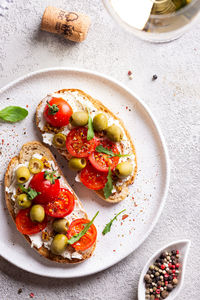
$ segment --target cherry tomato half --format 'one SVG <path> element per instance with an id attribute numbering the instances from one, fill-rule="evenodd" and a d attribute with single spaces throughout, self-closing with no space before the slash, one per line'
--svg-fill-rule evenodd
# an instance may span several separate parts
<path id="1" fill-rule="evenodd" d="M 100 153 L 96 151 L 90 154 L 89 159 L 89 160 L 93 167 L 102 172 L 109 172 L 109 166 L 112 171 L 117 165 L 119 161 L 119 157 L 112 157 L 109 155 L 104 153 Z M 111 151 L 115 154 L 119 154 L 119 151 L 115 143 L 112 142 L 107 139 L 100 141 L 100 145 L 101 145 L 105 148 Z"/>
<path id="2" fill-rule="evenodd" d="M 40 223 L 34 222 L 30 219 L 30 208 L 28 208 L 19 211 L 16 217 L 16 226 L 18 230 L 19 231 L 23 234 L 30 235 L 35 234 L 43 230 L 44 230 L 47 225 L 47 222 L 46 217 L 43 222 Z"/>
<path id="3" fill-rule="evenodd" d="M 73 112 L 73 111 L 70 105 L 64 99 L 60 98 L 52 98 L 45 107 L 44 112 L 44 117 L 47 122 L 54 127 L 62 127 L 68 125 L 69 123 L 70 118 Z"/>
<path id="4" fill-rule="evenodd" d="M 95 149 L 98 143 L 97 137 L 96 139 L 95 136 L 92 140 L 88 141 L 87 138 L 87 128 L 85 127 L 79 127 L 71 130 L 68 134 L 66 140 L 66 147 L 68 151 L 72 156 L 77 157 L 88 157 Z"/>
<path id="5" fill-rule="evenodd" d="M 80 240 L 71 245 L 74 247 L 76 251 L 83 251 L 89 248 L 95 243 L 97 236 L 97 232 L 96 228 L 94 224 L 92 224 L 89 229 L 84 236 L 79 239 Z M 90 221 L 86 219 L 76 219 L 70 224 L 67 235 L 68 239 L 77 234 L 82 230 L 84 229 L 83 223 L 84 224 L 89 223 Z"/>
<path id="6" fill-rule="evenodd" d="M 53 201 L 58 197 L 60 190 L 60 184 L 59 179 L 55 179 L 55 183 L 51 183 L 50 180 L 45 179 L 44 172 L 40 172 L 40 173 L 34 175 L 29 184 L 29 188 L 30 187 L 38 192 L 40 192 L 40 194 L 34 198 L 34 202 L 41 204 L 44 204 Z"/>
<path id="7" fill-rule="evenodd" d="M 107 173 L 100 172 L 95 169 L 90 163 L 88 163 L 85 168 L 81 171 L 80 175 L 80 179 L 83 184 L 88 188 L 94 190 L 98 190 L 103 189 L 107 181 Z"/>
<path id="8" fill-rule="evenodd" d="M 73 211 L 75 203 L 75 200 L 73 195 L 70 191 L 65 188 L 61 188 L 57 199 L 54 200 L 56 201 L 50 202 L 44 207 L 46 215 L 57 218 L 62 218 L 68 215 Z"/>

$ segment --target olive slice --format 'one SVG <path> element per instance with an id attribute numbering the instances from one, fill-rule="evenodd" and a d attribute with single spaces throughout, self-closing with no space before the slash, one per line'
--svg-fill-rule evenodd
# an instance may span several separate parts
<path id="1" fill-rule="evenodd" d="M 43 163 L 40 159 L 34 158 L 32 158 L 29 163 L 29 167 L 28 165 L 29 170 L 32 174 L 36 174 L 40 172 L 41 172 L 44 167 Z"/>
<path id="2" fill-rule="evenodd" d="M 61 133 L 58 133 L 54 135 L 53 140 L 53 145 L 58 148 L 65 148 L 66 142 L 66 137 L 65 135 Z"/>

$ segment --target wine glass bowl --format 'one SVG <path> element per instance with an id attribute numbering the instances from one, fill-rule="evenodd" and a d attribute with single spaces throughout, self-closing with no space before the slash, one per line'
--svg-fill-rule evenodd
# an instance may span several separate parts
<path id="1" fill-rule="evenodd" d="M 184 6 L 173 6 L 173 3 L 179 1 L 177 0 L 154 0 L 134 0 L 103 0 L 105 6 L 110 14 L 117 22 L 119 24 L 141 39 L 153 42 L 167 42 L 178 38 L 197 22 L 200 16 L 200 0 L 193 0 L 189 2 L 189 0 L 181 1 L 186 3 Z M 146 5 L 142 5 L 143 1 Z"/>

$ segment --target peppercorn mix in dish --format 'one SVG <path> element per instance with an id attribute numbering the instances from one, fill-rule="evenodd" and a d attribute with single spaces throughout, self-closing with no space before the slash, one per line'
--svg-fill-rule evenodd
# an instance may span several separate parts
<path id="1" fill-rule="evenodd" d="M 77 263 L 83 261 L 91 256 L 96 246 L 97 231 L 93 222 L 97 214 L 95 216 L 92 221 L 88 220 L 87 214 L 78 198 L 64 177 L 61 170 L 58 166 L 50 150 L 37 141 L 24 144 L 18 156 L 12 158 L 8 166 L 5 176 L 5 196 L 7 207 L 16 225 L 17 230 L 22 234 L 35 250 L 41 255 L 53 261 L 61 263 Z"/>
<path id="2" fill-rule="evenodd" d="M 66 158 L 69 162 L 68 166 L 72 169 L 78 171 L 75 180 L 80 182 L 90 189 L 94 190 L 103 200 L 113 203 L 119 202 L 125 199 L 129 195 L 128 187 L 133 184 L 137 170 L 137 163 L 135 149 L 131 138 L 122 121 L 118 118 L 99 101 L 94 99 L 83 91 L 76 89 L 64 89 L 49 95 L 40 102 L 37 108 L 36 115 L 36 123 L 38 128 L 42 134 L 44 142 L 57 148 L 58 152 Z"/>
<path id="3" fill-rule="evenodd" d="M 154 300 L 159 300 L 166 299 L 171 291 L 176 287 L 178 283 L 179 271 L 180 264 L 179 263 L 179 250 L 173 250 L 168 252 L 163 252 L 157 260 L 153 263 L 155 264 L 150 265 L 148 270 L 144 278 L 146 291 L 145 292 L 145 299 Z"/>

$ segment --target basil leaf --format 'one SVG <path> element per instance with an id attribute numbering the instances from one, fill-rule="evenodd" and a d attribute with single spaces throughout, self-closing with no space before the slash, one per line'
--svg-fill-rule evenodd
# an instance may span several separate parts
<path id="1" fill-rule="evenodd" d="M 20 189 L 25 193 L 27 194 L 29 200 L 33 200 L 36 196 L 40 194 L 40 192 L 38 192 L 35 190 L 29 187 L 28 188 L 27 190 L 23 185 L 19 185 Z"/>
<path id="2" fill-rule="evenodd" d="M 112 173 L 110 168 L 109 166 L 109 170 L 107 178 L 107 182 L 103 190 L 104 191 L 104 195 L 106 199 L 109 198 L 109 197 L 112 193 L 113 186 L 112 181 Z"/>
<path id="3" fill-rule="evenodd" d="M 68 244 L 72 245 L 73 244 L 79 240 L 80 238 L 86 234 L 90 227 L 93 223 L 95 218 L 96 218 L 99 213 L 99 211 L 98 211 L 89 223 L 83 224 L 84 225 L 84 229 L 77 234 L 73 236 L 68 240 Z"/>
<path id="4" fill-rule="evenodd" d="M 90 115 L 89 116 L 88 120 L 88 124 L 87 139 L 88 141 L 94 138 L 94 132 L 93 128 L 92 119 Z"/>
<path id="5" fill-rule="evenodd" d="M 17 122 L 21 120 L 22 120 L 27 117 L 28 113 L 29 112 L 25 109 L 18 106 L 8 106 L 0 111 L 0 119 L 1 119 L 8 122 L 13 122 L 11 123 Z"/>
<path id="6" fill-rule="evenodd" d="M 110 155 L 112 158 L 114 155 L 114 153 L 110 150 L 106 148 L 105 149 L 102 145 L 98 145 L 95 150 L 96 151 L 100 153 L 104 153 Z"/>
<path id="7" fill-rule="evenodd" d="M 114 153 L 110 150 L 106 148 L 105 149 L 102 145 L 98 145 L 100 146 L 97 146 L 95 150 L 100 153 L 104 153 L 110 155 L 112 157 L 126 157 L 131 155 L 129 154 L 118 154 Z"/>
<path id="8" fill-rule="evenodd" d="M 112 224 L 114 220 L 117 220 L 117 218 L 120 214 L 126 210 L 125 208 L 124 210 L 123 210 L 116 215 L 109 223 L 107 223 L 103 231 L 102 232 L 103 236 L 104 235 L 109 232 L 110 232 Z"/>

